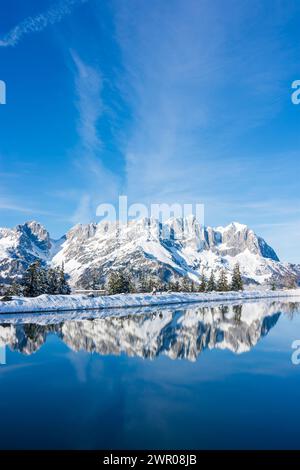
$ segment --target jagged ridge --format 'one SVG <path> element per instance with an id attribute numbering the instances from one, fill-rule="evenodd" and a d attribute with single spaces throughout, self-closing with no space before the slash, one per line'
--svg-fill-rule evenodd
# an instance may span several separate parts
<path id="1" fill-rule="evenodd" d="M 288 276 L 299 277 L 300 270 L 299 266 L 281 262 L 273 249 L 249 227 L 236 222 L 224 227 L 202 227 L 193 216 L 185 219 L 171 219 L 164 224 L 152 219 L 144 219 L 130 222 L 126 227 L 110 222 L 104 222 L 97 224 L 77 225 L 58 241 L 53 241 L 44 227 L 36 222 L 28 222 L 13 229 L 0 229 L 0 280 L 5 283 L 21 275 L 32 261 L 39 259 L 44 263 L 57 265 L 64 262 L 66 272 L 70 275 L 71 285 L 86 287 L 94 276 L 104 282 L 111 269 L 127 268 L 136 279 L 143 275 L 167 281 L 180 276 L 188 276 L 195 281 L 198 281 L 202 272 L 209 277 L 211 270 L 220 271 L 223 267 L 230 274 L 235 264 L 239 261 L 244 281 L 249 284 L 266 284 L 275 278 L 279 284 Z"/>

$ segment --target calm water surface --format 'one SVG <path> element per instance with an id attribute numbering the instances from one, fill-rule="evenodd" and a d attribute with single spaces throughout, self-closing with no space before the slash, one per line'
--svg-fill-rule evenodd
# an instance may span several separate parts
<path id="1" fill-rule="evenodd" d="M 109 317 L 103 318 L 103 312 L 79 314 L 75 312 L 55 315 L 0 316 L 0 359 L 7 364 L 0 365 L 0 449 L 130 449 L 145 448 L 170 449 L 293 448 L 300 449 L 300 367 L 292 363 L 292 343 L 300 337 L 300 305 L 292 302 L 269 301 L 209 307 L 197 306 L 111 312 Z"/>

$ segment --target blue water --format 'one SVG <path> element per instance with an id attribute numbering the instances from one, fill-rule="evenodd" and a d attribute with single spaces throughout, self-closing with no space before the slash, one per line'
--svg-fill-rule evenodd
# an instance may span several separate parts
<path id="1" fill-rule="evenodd" d="M 0 334 L 1 356 L 6 364 L 0 366 L 0 449 L 250 449 L 300 449 L 299 429 L 300 415 L 300 366 L 292 363 L 292 343 L 300 337 L 300 306 L 292 303 L 271 303 L 205 308 L 194 306 L 187 309 L 175 308 L 135 313 L 122 311 L 123 318 L 97 318 L 97 312 L 90 319 L 58 317 L 45 326 L 45 316 L 32 319 L 0 318 Z"/>

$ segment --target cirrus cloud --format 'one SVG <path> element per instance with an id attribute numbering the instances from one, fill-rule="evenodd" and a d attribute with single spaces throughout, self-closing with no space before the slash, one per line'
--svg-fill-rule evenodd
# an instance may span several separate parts
<path id="1" fill-rule="evenodd" d="M 16 46 L 23 36 L 27 34 L 41 31 L 50 25 L 60 22 L 63 18 L 71 13 L 74 7 L 87 2 L 89 0 L 61 0 L 44 12 L 37 15 L 28 17 L 9 31 L 0 41 L 0 47 L 11 47 Z"/>

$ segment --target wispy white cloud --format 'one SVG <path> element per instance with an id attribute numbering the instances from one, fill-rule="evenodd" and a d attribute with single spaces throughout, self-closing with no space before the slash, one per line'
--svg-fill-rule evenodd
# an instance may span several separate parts
<path id="1" fill-rule="evenodd" d="M 108 201 L 117 194 L 118 180 L 115 174 L 106 167 L 102 159 L 104 147 L 103 143 L 99 134 L 98 127 L 99 121 L 103 114 L 105 109 L 101 96 L 103 91 L 103 81 L 101 73 L 98 69 L 87 64 L 74 52 L 71 53 L 75 69 L 75 81 L 76 103 L 78 111 L 78 133 L 80 140 L 79 145 L 74 154 L 74 162 L 81 175 L 82 184 L 79 193 L 79 202 L 72 219 L 73 223 L 82 222 L 88 222 L 95 217 L 95 210 L 97 205 L 104 201 Z"/>
<path id="2" fill-rule="evenodd" d="M 283 32 L 295 13 L 296 3 L 287 12 L 280 1 L 275 1 L 272 15 L 262 2 L 251 0 L 228 0 L 225 10 L 223 0 L 188 0 L 175 0 L 171 2 L 132 0 L 132 8 L 128 9 L 123 1 L 114 0 L 116 34 L 122 57 L 124 74 L 119 78 L 119 86 L 133 118 L 124 151 L 126 160 L 127 192 L 130 199 L 146 202 L 200 202 L 205 204 L 206 223 L 216 225 L 238 220 L 260 230 L 259 223 L 279 222 L 291 224 L 299 215 L 295 198 L 299 184 L 297 177 L 298 162 L 297 143 L 285 148 L 284 155 L 276 154 L 282 151 L 282 146 L 275 148 L 277 119 L 287 103 L 289 76 L 295 76 L 299 45 L 289 43 Z M 290 250 L 280 242 L 281 229 L 263 230 L 269 242 L 286 258 L 292 259 Z M 294 229 L 288 234 L 290 246 L 296 247 L 298 234 Z M 274 122 L 272 141 L 268 140 L 268 133 Z"/>
<path id="3" fill-rule="evenodd" d="M 8 32 L 0 41 L 0 47 L 5 47 L 16 46 L 23 36 L 32 33 L 44 30 L 48 26 L 60 22 L 63 18 L 71 13 L 74 7 L 87 2 L 89 0 L 62 0 L 52 6 L 46 11 L 35 16 L 28 17 Z"/>
<path id="4" fill-rule="evenodd" d="M 75 224 L 80 223 L 89 223 L 92 219 L 93 221 L 93 216 L 92 203 L 90 195 L 86 193 L 85 193 L 79 197 L 79 201 L 76 208 L 74 213 L 70 216 L 70 221 Z M 78 200 L 78 194 L 75 199 Z"/>
<path id="5" fill-rule="evenodd" d="M 96 151 L 101 149 L 102 143 L 97 131 L 97 123 L 103 112 L 103 105 L 101 97 L 103 84 L 102 76 L 99 70 L 83 62 L 78 55 L 78 54 L 73 51 L 71 53 L 73 61 L 76 67 L 75 74 L 75 80 L 76 102 L 79 113 L 78 126 L 78 132 L 81 140 L 81 144 L 87 152 L 93 156 Z"/>
<path id="6" fill-rule="evenodd" d="M 214 191 L 221 201 L 230 187 L 233 192 L 252 188 L 246 185 L 248 174 L 245 170 L 243 161 L 247 156 L 248 147 L 239 148 L 240 142 L 252 132 L 270 122 L 280 111 L 286 100 L 286 80 L 291 69 L 282 35 L 278 35 L 278 25 L 283 26 L 284 22 L 281 9 L 276 8 L 268 22 L 263 22 L 266 12 L 259 2 L 244 1 L 230 0 L 225 13 L 223 1 L 175 0 L 171 2 L 132 0 L 132 8 L 128 9 L 125 3 L 115 0 L 116 29 L 124 67 L 124 74 L 120 79 L 120 88 L 129 105 L 133 119 L 125 150 L 128 190 L 134 199 L 172 198 L 176 200 L 179 191 L 186 187 L 186 194 L 201 199 Z M 252 166 L 257 171 L 258 157 Z"/>
<path id="7" fill-rule="evenodd" d="M 39 209 L 31 207 L 27 205 L 21 205 L 7 199 L 0 198 L 0 210 L 4 210 L 17 212 L 30 215 L 30 214 L 35 215 L 40 215 L 55 216 L 52 212 Z"/>

